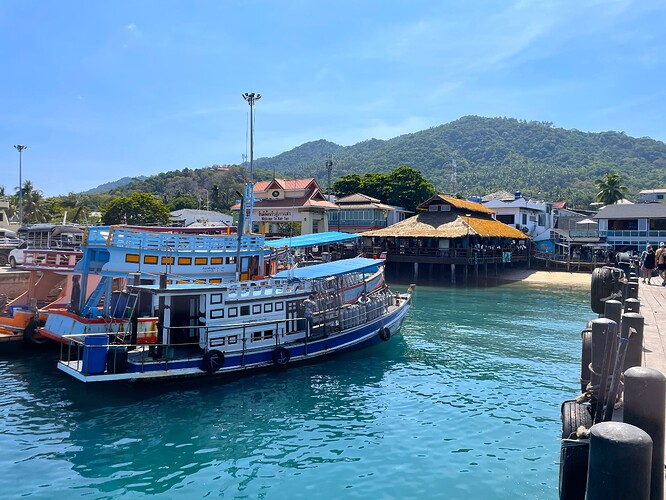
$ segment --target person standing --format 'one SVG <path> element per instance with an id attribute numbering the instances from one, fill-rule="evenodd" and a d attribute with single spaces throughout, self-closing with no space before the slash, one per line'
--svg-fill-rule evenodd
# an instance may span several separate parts
<path id="1" fill-rule="evenodd" d="M 314 319 L 314 315 L 317 309 L 317 304 L 314 300 L 315 297 L 314 294 L 310 294 L 308 298 L 303 301 L 304 315 L 307 322 L 307 330 L 306 334 L 311 336 L 313 325 Z"/>
<path id="2" fill-rule="evenodd" d="M 648 244 L 646 251 L 641 269 L 643 278 L 643 283 L 645 283 L 647 278 L 647 283 L 651 284 L 650 280 L 653 272 L 656 267 L 656 256 L 652 246 Z"/>
<path id="3" fill-rule="evenodd" d="M 80 311 L 81 303 L 80 305 L 81 298 L 81 294 L 80 279 L 79 275 L 72 275 L 72 288 L 70 296 L 70 311 L 75 314 L 79 315 Z"/>
<path id="4" fill-rule="evenodd" d="M 666 243 L 660 241 L 659 247 L 655 253 L 656 265 L 659 274 L 662 279 L 662 286 L 666 286 Z"/>

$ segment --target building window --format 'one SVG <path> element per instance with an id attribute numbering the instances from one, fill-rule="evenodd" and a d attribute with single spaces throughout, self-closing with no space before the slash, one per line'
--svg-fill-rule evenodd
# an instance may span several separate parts
<path id="1" fill-rule="evenodd" d="M 230 307 L 228 313 L 228 317 L 237 317 L 238 315 L 238 311 L 237 307 Z"/>
<path id="2" fill-rule="evenodd" d="M 271 303 L 267 303 L 265 304 L 264 305 L 264 313 L 271 313 L 273 310 L 273 306 Z"/>
<path id="3" fill-rule="evenodd" d="M 250 315 L 250 305 L 240 306 L 241 316 L 246 316 Z"/>
<path id="4" fill-rule="evenodd" d="M 256 304 L 252 306 L 252 313 L 255 314 L 260 314 L 261 312 L 261 304 Z"/>

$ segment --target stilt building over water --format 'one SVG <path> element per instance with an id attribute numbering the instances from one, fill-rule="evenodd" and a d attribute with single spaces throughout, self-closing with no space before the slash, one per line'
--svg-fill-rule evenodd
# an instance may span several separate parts
<path id="1" fill-rule="evenodd" d="M 495 212 L 481 204 L 437 194 L 417 207 L 420 213 L 392 226 L 362 233 L 364 255 L 385 258 L 387 265 L 402 274 L 411 271 L 415 282 L 423 272 L 432 278 L 450 277 L 451 282 L 456 282 L 457 277 L 462 275 L 466 281 L 471 273 L 477 278 L 479 274 L 488 275 L 489 271 L 496 275 L 507 262 L 527 262 L 529 258 L 530 239 L 526 234 L 495 219 Z"/>

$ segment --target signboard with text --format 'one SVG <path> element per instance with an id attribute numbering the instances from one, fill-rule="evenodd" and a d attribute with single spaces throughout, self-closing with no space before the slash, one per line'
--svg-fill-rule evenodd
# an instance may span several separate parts
<path id="1" fill-rule="evenodd" d="M 257 210 L 258 220 L 265 222 L 301 222 L 301 217 L 299 212 L 295 210 L 293 212 L 289 210 L 267 209 L 263 209 L 261 210 Z"/>

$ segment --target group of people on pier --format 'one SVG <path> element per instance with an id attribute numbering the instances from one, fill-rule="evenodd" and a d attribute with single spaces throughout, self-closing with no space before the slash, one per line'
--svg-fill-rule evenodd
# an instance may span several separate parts
<path id="1" fill-rule="evenodd" d="M 661 286 L 666 286 L 666 243 L 660 242 L 658 249 L 655 251 L 652 245 L 648 245 L 645 251 L 641 255 L 640 262 L 641 266 L 642 278 L 643 283 L 651 284 L 651 279 L 656 271 L 658 276 L 662 278 Z"/>

